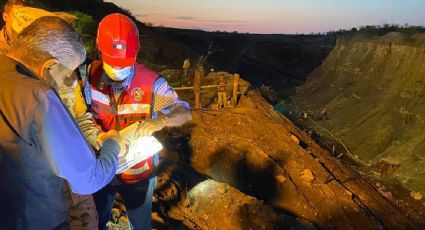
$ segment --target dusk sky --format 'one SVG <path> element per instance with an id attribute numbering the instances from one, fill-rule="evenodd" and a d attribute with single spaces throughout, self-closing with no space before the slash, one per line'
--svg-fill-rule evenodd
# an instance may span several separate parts
<path id="1" fill-rule="evenodd" d="M 324 32 L 341 29 L 347 29 L 364 25 L 381 25 L 387 23 L 418 25 L 425 25 L 425 0 L 291 0 L 169 0 L 107 0 L 128 9 L 142 22 L 150 22 L 157 26 L 162 26 L 193 29 L 200 29 L 210 31 L 234 31 L 256 33 L 301 33 Z"/>

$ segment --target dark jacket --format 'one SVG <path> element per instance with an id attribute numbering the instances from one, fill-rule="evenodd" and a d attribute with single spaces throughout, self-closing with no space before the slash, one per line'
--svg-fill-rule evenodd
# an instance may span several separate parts
<path id="1" fill-rule="evenodd" d="M 64 180 L 68 181 L 73 191 L 80 194 L 91 194 L 109 183 L 115 174 L 119 147 L 114 141 L 110 140 L 104 143 L 99 159 L 94 158 L 93 150 L 89 147 L 75 122 L 53 89 L 48 86 L 45 82 L 36 78 L 20 64 L 5 56 L 0 56 L 0 229 L 52 229 L 66 227 L 68 204 L 63 190 Z"/>

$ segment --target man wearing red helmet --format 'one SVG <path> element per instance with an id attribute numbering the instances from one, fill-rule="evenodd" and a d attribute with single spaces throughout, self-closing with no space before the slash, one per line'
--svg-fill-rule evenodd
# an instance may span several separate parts
<path id="1" fill-rule="evenodd" d="M 89 85 L 90 89 L 86 89 L 88 101 L 96 121 L 104 131 L 114 129 L 118 131 L 136 122 L 141 121 L 137 131 L 137 135 L 144 136 L 149 136 L 167 126 L 179 126 L 191 119 L 191 112 L 188 104 L 180 99 L 172 88 L 168 85 L 167 81 L 156 72 L 141 64 L 136 63 L 136 59 L 139 48 L 139 35 L 136 25 L 127 17 L 121 14 L 116 13 L 107 16 L 100 22 L 97 35 L 97 46 L 101 56 L 101 60 L 92 62 L 89 68 Z M 156 183 L 156 178 L 152 172 L 159 159 L 158 154 L 143 161 L 119 175 L 115 181 L 94 195 L 99 217 L 99 229 L 106 229 L 106 222 L 110 219 L 113 202 L 117 191 L 122 196 L 130 221 L 134 229 L 150 229 L 151 221 L 152 196 Z"/>

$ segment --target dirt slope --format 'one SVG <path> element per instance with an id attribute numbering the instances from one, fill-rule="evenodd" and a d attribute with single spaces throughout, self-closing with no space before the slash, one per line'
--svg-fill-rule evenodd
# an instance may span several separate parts
<path id="1" fill-rule="evenodd" d="M 382 160 L 380 164 L 388 165 L 392 168 L 390 174 L 412 190 L 419 191 L 425 194 L 425 138 L 425 103 L 425 34 L 417 34 L 408 38 L 396 33 L 391 33 L 385 36 L 372 39 L 354 38 L 347 38 L 338 40 L 337 45 L 322 65 L 311 74 L 305 84 L 297 89 L 295 103 L 309 113 L 310 117 L 315 117 L 325 109 L 328 119 L 316 120 L 319 124 L 330 131 L 345 143 L 350 151 L 367 164 L 372 165 Z"/>
<path id="2" fill-rule="evenodd" d="M 193 121 L 181 128 L 170 129 L 162 138 L 163 143 L 167 143 L 165 155 L 172 156 L 176 159 L 188 163 L 199 173 L 219 182 L 225 183 L 240 191 L 240 195 L 247 195 L 263 201 L 265 205 L 273 207 L 275 215 L 289 214 L 298 218 L 293 223 L 299 225 L 305 220 L 322 229 L 419 229 L 418 225 L 412 222 L 399 210 L 357 174 L 330 155 L 284 117 L 278 113 L 254 90 L 241 98 L 240 104 L 236 108 L 218 111 L 194 110 Z M 182 202 L 173 201 L 167 210 L 177 210 L 184 219 L 194 219 L 187 210 L 192 208 Z M 212 206 L 206 204 L 197 207 L 199 214 L 216 217 L 208 226 L 213 226 L 214 220 L 221 224 L 222 220 L 216 213 L 224 210 L 208 209 Z M 186 190 L 190 191 L 198 186 L 203 180 L 193 183 L 184 182 L 192 176 L 187 175 L 173 180 Z M 260 218 L 254 209 L 248 212 L 253 220 Z M 204 193 L 197 193 L 200 200 L 204 196 L 209 197 L 214 190 Z M 241 223 L 248 223 L 247 216 L 239 216 Z M 269 219 L 277 228 L 283 222 Z M 224 205 L 229 203 L 220 201 L 228 199 L 214 199 L 214 201 Z M 240 204 L 230 202 L 230 209 Z M 173 216 L 166 212 L 164 215 Z"/>

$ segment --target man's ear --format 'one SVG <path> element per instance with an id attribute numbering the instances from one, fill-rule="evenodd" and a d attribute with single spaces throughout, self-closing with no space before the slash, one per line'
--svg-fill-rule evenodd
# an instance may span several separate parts
<path id="1" fill-rule="evenodd" d="M 46 79 L 46 77 L 49 71 L 50 70 L 56 65 L 60 63 L 55 59 L 50 59 L 46 61 L 42 66 L 39 73 L 41 78 L 44 79 Z"/>
<path id="2" fill-rule="evenodd" d="M 6 24 L 8 18 L 8 14 L 5 12 L 3 12 L 2 15 L 3 20 Z"/>

